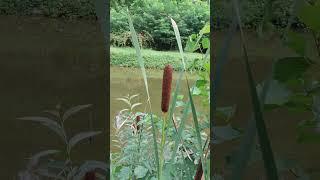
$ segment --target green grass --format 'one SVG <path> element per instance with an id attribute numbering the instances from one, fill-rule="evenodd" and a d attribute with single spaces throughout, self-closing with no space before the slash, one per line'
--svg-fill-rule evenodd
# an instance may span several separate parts
<path id="1" fill-rule="evenodd" d="M 142 55 L 144 60 L 144 64 L 146 68 L 161 69 L 163 69 L 166 64 L 170 63 L 173 67 L 175 70 L 179 70 L 181 67 L 181 56 L 179 52 L 169 51 L 157 51 L 149 49 L 142 49 L 141 52 Z M 111 47 L 110 50 L 111 59 L 111 63 L 110 64 L 114 66 L 129 67 L 139 67 L 139 65 L 136 59 L 136 52 L 134 48 L 125 48 Z M 198 53 L 184 53 L 186 64 L 186 68 L 189 70 L 196 70 L 200 68 L 201 66 L 201 61 L 194 61 L 195 57 L 200 59 L 202 55 Z"/>

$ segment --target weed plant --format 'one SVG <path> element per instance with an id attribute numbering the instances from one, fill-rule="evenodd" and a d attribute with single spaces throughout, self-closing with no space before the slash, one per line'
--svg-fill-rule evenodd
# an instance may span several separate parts
<path id="1" fill-rule="evenodd" d="M 60 106 L 53 110 L 49 110 L 45 111 L 46 116 L 38 116 L 22 117 L 17 119 L 25 121 L 29 121 L 34 122 L 46 127 L 53 132 L 63 141 L 65 145 L 65 149 L 61 150 L 55 149 L 45 150 L 37 153 L 32 156 L 29 161 L 25 170 L 19 172 L 18 177 L 21 180 L 53 179 L 68 180 L 81 180 L 90 176 L 96 179 L 105 179 L 109 168 L 105 162 L 90 160 L 85 161 L 81 164 L 80 164 L 73 160 L 71 155 L 74 148 L 80 142 L 97 135 L 102 133 L 99 131 L 93 131 L 81 132 L 71 137 L 67 133 L 65 126 L 65 121 L 70 119 L 71 116 L 73 116 L 82 110 L 90 107 L 92 105 L 82 105 L 76 106 L 66 110 L 65 112 L 62 112 Z M 59 154 L 65 159 L 49 159 L 48 156 L 57 155 L 55 154 Z"/>

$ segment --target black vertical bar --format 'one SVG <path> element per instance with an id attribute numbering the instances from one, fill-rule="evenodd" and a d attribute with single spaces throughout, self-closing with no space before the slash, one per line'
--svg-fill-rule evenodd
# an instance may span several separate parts
<path id="1" fill-rule="evenodd" d="M 211 130 L 213 129 L 215 106 L 215 93 L 213 85 L 214 79 L 214 70 L 215 68 L 213 48 L 214 48 L 214 38 L 213 33 L 214 29 L 213 18 L 214 5 L 213 0 L 210 0 L 210 67 L 211 65 L 210 72 L 210 113 L 209 117 L 210 121 L 210 128 Z M 210 131 L 210 139 L 209 143 L 210 151 L 210 178 L 211 180 L 214 174 L 213 166 L 214 164 L 214 159 L 212 154 L 213 150 L 213 143 L 212 145 L 213 139 L 213 135 L 212 131 Z"/>

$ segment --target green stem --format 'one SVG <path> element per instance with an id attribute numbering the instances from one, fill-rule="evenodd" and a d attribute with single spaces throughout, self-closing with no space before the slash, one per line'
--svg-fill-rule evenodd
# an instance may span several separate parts
<path id="1" fill-rule="evenodd" d="M 162 180 L 163 174 L 164 158 L 164 152 L 165 138 L 166 136 L 165 135 L 166 119 L 166 113 L 164 113 L 163 116 L 162 134 L 161 143 L 161 147 L 160 147 L 161 149 L 160 154 L 161 152 L 160 156 L 161 160 L 160 158 L 160 175 L 158 179 L 161 180 Z"/>

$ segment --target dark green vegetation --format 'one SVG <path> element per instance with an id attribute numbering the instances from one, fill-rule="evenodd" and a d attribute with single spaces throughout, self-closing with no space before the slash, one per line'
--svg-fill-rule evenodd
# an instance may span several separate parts
<path id="1" fill-rule="evenodd" d="M 40 0 L 18 0 L 20 1 L 12 0 L 0 0 L 0 14 L 5 15 L 16 15 L 31 16 L 29 15 L 43 16 L 57 18 L 72 18 L 70 19 L 79 18 L 96 18 L 95 11 L 95 1 L 87 0 Z"/>
<path id="2" fill-rule="evenodd" d="M 246 128 L 240 141 L 240 145 L 232 153 L 227 155 L 226 159 L 227 169 L 228 173 L 223 176 L 236 180 L 257 177 L 266 177 L 267 179 L 274 180 L 286 178 L 293 179 L 319 179 L 319 170 L 307 170 L 301 165 L 302 159 L 297 160 L 296 158 L 287 156 L 290 154 L 281 152 L 272 145 L 280 141 L 270 133 L 275 130 L 267 128 L 267 124 L 273 123 L 281 125 L 279 121 L 275 122 L 271 119 L 267 121 L 264 115 L 271 111 L 274 113 L 281 110 L 286 110 L 289 115 L 306 115 L 296 124 L 286 120 L 287 126 L 297 126 L 294 134 L 297 138 L 294 140 L 299 144 L 292 148 L 292 151 L 302 143 L 306 147 L 310 144 L 320 144 L 319 131 L 319 97 L 320 93 L 319 88 L 319 79 L 320 49 L 319 45 L 320 31 L 320 22 L 314 18 L 320 16 L 320 1 L 312 3 L 305 1 L 299 2 L 300 7 L 293 4 L 295 15 L 291 17 L 284 30 L 281 34 L 283 43 L 295 52 L 287 57 L 278 58 L 274 61 L 268 77 L 263 81 L 256 85 L 253 73 L 255 69 L 249 63 L 250 56 L 247 47 L 246 35 L 243 30 L 242 15 L 243 10 L 236 0 L 234 0 L 232 6 L 234 10 L 236 19 L 235 23 L 239 26 L 241 41 L 240 47 L 243 51 L 244 72 L 248 83 L 249 100 L 251 101 L 252 112 Z M 304 22 L 306 34 L 311 35 L 312 44 L 306 42 L 304 34 L 293 31 L 292 24 L 295 17 L 299 17 L 299 21 Z M 212 132 L 227 140 L 231 137 L 236 137 L 236 130 L 229 127 L 222 130 L 215 127 Z M 227 52 L 222 49 L 219 53 L 217 60 L 216 72 L 215 77 L 220 77 L 221 63 L 226 60 L 222 54 Z M 250 173 L 245 166 L 253 167 L 253 163 L 260 163 L 264 168 L 257 176 L 250 168 Z M 273 10 L 267 3 L 266 14 L 270 14 Z M 289 133 L 289 129 L 282 129 L 282 133 L 285 137 Z M 266 23 L 273 21 L 269 16 L 264 16 Z M 215 91 L 219 85 L 216 80 L 213 84 Z M 225 109 L 218 109 L 218 114 L 225 113 Z M 215 97 L 219 98 L 218 91 L 214 92 Z M 228 114 L 232 114 L 231 107 Z M 309 48 L 313 50 L 307 52 Z M 216 102 L 212 102 L 214 107 Z"/>
<path id="3" fill-rule="evenodd" d="M 178 24 L 181 30 L 180 34 L 184 42 L 190 34 L 195 34 L 200 31 L 203 26 L 209 21 L 209 7 L 207 2 L 195 1 L 195 4 L 191 1 L 175 1 L 167 0 L 163 1 L 157 0 L 135 0 L 128 6 L 121 4 L 112 6 L 111 13 L 111 32 L 112 34 L 111 43 L 118 46 L 125 45 L 130 45 L 130 36 L 126 14 L 127 7 L 130 9 L 135 28 L 138 34 L 139 38 L 143 40 L 144 44 L 143 45 L 148 47 L 163 50 L 173 49 L 177 47 L 175 38 L 170 25 L 170 18 L 179 19 Z"/>
<path id="4" fill-rule="evenodd" d="M 94 1 L 88 0 L 70 0 L 66 1 L 62 0 L 45 0 L 41 1 L 37 0 L 22 0 L 18 1 L 12 0 L 2 0 L 0 3 L 0 13 L 4 15 L 39 15 L 51 17 L 78 18 L 95 18 L 95 12 Z M 141 15 L 141 8 L 148 12 L 152 11 L 153 13 L 148 17 L 149 21 L 139 25 L 146 27 L 149 31 L 152 26 L 150 23 L 160 25 L 161 22 L 164 23 L 162 19 L 166 18 L 165 14 L 169 12 L 178 11 L 167 7 L 171 4 L 177 3 L 184 6 L 178 10 L 179 16 L 183 18 L 183 21 L 186 21 L 187 28 L 181 31 L 186 31 L 200 29 L 204 19 L 208 19 L 208 12 L 204 12 L 201 10 L 194 11 L 198 4 L 194 5 L 191 0 L 176 0 L 154 1 L 152 6 L 148 6 L 148 1 L 138 0 L 112 0 L 111 5 L 114 9 L 118 9 L 119 21 L 113 25 L 118 26 L 126 22 L 122 12 L 123 12 L 125 6 L 131 6 L 130 10 L 134 10 L 133 14 Z M 246 28 L 253 28 L 258 26 L 263 16 L 264 5 L 266 1 L 262 0 L 249 0 L 247 1 L 241 1 L 240 6 L 244 9 L 243 20 L 242 20 Z M 216 27 L 224 29 L 229 26 L 233 16 L 232 11 L 232 0 L 216 0 L 214 3 L 214 19 L 219 20 L 213 22 L 218 24 Z M 291 14 L 289 11 L 292 0 L 275 0 L 272 6 L 271 20 L 270 22 L 278 27 L 285 27 Z M 169 25 L 163 26 L 157 30 L 164 32 L 169 33 L 168 29 Z M 295 18 L 293 25 L 297 27 L 302 27 L 302 24 Z M 194 29 L 190 27 L 190 22 L 195 24 Z M 114 32 L 119 32 L 115 26 Z M 166 8 L 162 8 L 164 3 Z M 197 13 L 197 18 L 193 15 Z M 205 3 L 208 1 L 203 1 L 201 2 Z"/>
<path id="5" fill-rule="evenodd" d="M 95 177 L 98 171 L 100 171 L 99 177 L 100 176 L 105 179 L 106 178 L 105 174 L 107 173 L 108 166 L 104 161 L 87 160 L 81 163 L 77 162 L 71 155 L 73 155 L 72 151 L 75 147 L 78 144 L 82 141 L 86 140 L 102 133 L 101 131 L 90 131 L 80 132 L 76 134 L 69 138 L 70 132 L 66 132 L 65 123 L 66 121 L 71 119 L 71 117 L 75 115 L 81 111 L 88 108 L 93 105 L 80 105 L 72 107 L 66 110 L 61 110 L 61 105 L 57 105 L 56 109 L 50 110 L 45 111 L 46 115 L 44 116 L 33 116 L 17 118 L 20 120 L 34 122 L 47 128 L 57 136 L 64 144 L 64 149 L 55 149 L 43 150 L 33 155 L 26 166 L 25 170 L 20 171 L 18 175 L 20 179 L 29 179 L 27 178 L 36 179 L 44 178 L 67 179 L 81 179 L 85 177 L 89 173 L 93 173 Z M 56 159 L 47 159 L 47 162 L 42 160 L 48 158 L 48 156 L 56 155 L 60 153 L 60 157 Z"/>

